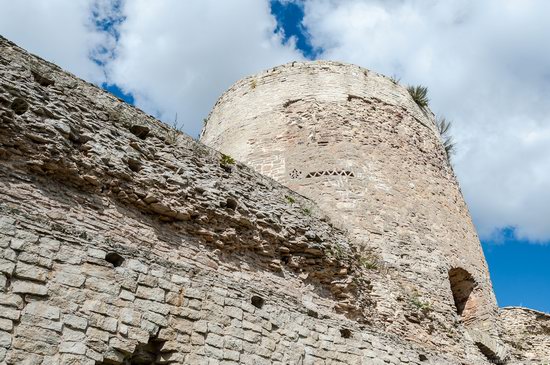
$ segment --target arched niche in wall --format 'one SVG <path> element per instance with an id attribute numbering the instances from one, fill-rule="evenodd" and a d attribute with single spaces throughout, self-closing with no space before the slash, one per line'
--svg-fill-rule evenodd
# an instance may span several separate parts
<path id="1" fill-rule="evenodd" d="M 455 306 L 458 315 L 462 317 L 466 321 L 473 318 L 476 306 L 475 293 L 475 289 L 477 285 L 471 274 L 467 271 L 458 267 L 449 270 L 449 277 L 450 285 Z"/>

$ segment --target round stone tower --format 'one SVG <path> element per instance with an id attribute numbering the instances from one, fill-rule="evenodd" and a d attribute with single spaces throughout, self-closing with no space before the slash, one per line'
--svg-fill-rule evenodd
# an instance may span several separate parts
<path id="1" fill-rule="evenodd" d="M 323 212 L 342 228 L 347 230 L 360 249 L 373 252 L 385 263 L 397 269 L 404 279 L 415 284 L 418 289 L 436 308 L 463 323 L 472 339 L 487 356 L 503 356 L 494 321 L 497 314 L 497 306 L 483 253 L 466 205 L 442 144 L 433 113 L 418 106 L 405 88 L 386 77 L 353 65 L 324 61 L 290 63 L 241 80 L 222 95 L 212 110 L 201 136 L 202 142 L 242 162 L 318 203 Z"/>

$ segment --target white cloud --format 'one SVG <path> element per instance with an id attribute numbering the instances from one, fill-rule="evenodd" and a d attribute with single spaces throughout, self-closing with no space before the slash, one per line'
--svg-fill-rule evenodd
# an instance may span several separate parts
<path id="1" fill-rule="evenodd" d="M 448 1 L 386 0 L 306 0 L 304 24 L 311 35 L 313 45 L 325 49 L 321 57 L 355 63 L 385 74 L 401 76 L 403 83 L 424 84 L 429 87 L 432 109 L 454 120 L 454 134 L 458 149 L 454 166 L 481 237 L 487 238 L 497 229 L 515 225 L 519 236 L 535 241 L 550 240 L 550 105 L 550 50 L 548 46 L 550 3 L 544 0 L 452 0 Z"/>
<path id="2" fill-rule="evenodd" d="M 270 13 L 268 0 L 238 0 L 234 1 L 202 0 L 181 1 L 177 0 L 133 0 L 126 2 L 123 10 L 126 20 L 121 26 L 116 60 L 108 66 L 111 81 L 117 83 L 124 91 L 133 93 L 137 105 L 170 123 L 178 112 L 178 121 L 185 123 L 184 128 L 190 135 L 197 135 L 205 118 L 217 99 L 231 84 L 246 75 L 302 57 L 292 44 L 283 44 L 281 35 L 273 33 L 277 23 Z"/>
<path id="3" fill-rule="evenodd" d="M 92 15 L 92 8 L 99 9 L 102 13 L 110 7 L 106 0 L 97 1 L 87 0 L 0 0 L 0 34 L 27 50 L 40 56 L 89 81 L 100 83 L 104 80 L 104 71 L 90 57 L 101 47 L 109 46 L 112 42 L 111 36 L 96 29 Z"/>
<path id="4" fill-rule="evenodd" d="M 404 83 L 429 85 L 432 109 L 454 120 L 454 133 L 459 151 L 454 159 L 457 173 L 480 234 L 487 238 L 498 228 L 516 225 L 519 236 L 533 240 L 550 240 L 550 68 L 550 50 L 548 46 L 550 2 L 543 0 L 346 0 L 305 0 L 305 24 L 313 45 L 325 49 L 321 57 L 355 63 L 389 75 L 398 74 Z M 167 121 L 173 120 L 176 111 L 188 134 L 197 135 L 204 118 L 219 95 L 235 81 L 246 75 L 302 57 L 293 44 L 283 44 L 281 35 L 273 33 L 276 23 L 270 12 L 268 0 L 239 0 L 229 1 L 207 0 L 126 0 L 118 10 L 116 0 L 0 0 L 0 33 L 25 48 L 92 82 L 105 82 L 104 69 L 90 59 L 91 55 L 107 63 L 108 79 L 135 95 L 137 105 Z M 97 18 L 112 19 L 121 15 L 127 18 L 118 28 L 120 36 L 116 45 L 114 34 L 100 31 L 94 23 Z"/>

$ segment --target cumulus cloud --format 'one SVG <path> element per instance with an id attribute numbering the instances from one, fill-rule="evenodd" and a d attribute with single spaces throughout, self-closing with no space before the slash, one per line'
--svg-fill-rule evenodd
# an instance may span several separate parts
<path id="1" fill-rule="evenodd" d="M 550 3 L 544 0 L 453 0 L 447 1 L 403 0 L 380 1 L 376 0 L 306 0 L 304 24 L 310 34 L 313 46 L 323 49 L 321 57 L 355 63 L 388 75 L 398 75 L 404 84 L 423 84 L 429 87 L 432 110 L 454 120 L 454 134 L 458 149 L 453 163 L 481 237 L 488 238 L 503 227 L 516 227 L 516 235 L 534 241 L 550 241 L 550 102 L 550 48 L 548 44 Z"/>
<path id="2" fill-rule="evenodd" d="M 88 1 L 60 0 L 0 0 L 0 34 L 26 49 L 38 55 L 91 82 L 100 83 L 105 80 L 104 71 L 96 61 L 104 57 L 108 49 L 114 46 L 113 36 L 103 31 L 96 26 L 96 20 L 107 16 L 112 10 L 112 2 L 105 0 Z"/>
<path id="3" fill-rule="evenodd" d="M 454 135 L 458 148 L 454 163 L 464 194 L 482 238 L 487 238 L 503 227 L 515 227 L 519 237 L 535 241 L 550 241 L 550 68 L 550 48 L 546 39 L 550 31 L 550 2 L 543 0 L 346 0 L 283 0 L 303 4 L 305 16 L 303 24 L 313 46 L 322 51 L 320 57 L 355 63 L 385 74 L 399 76 L 404 84 L 423 84 L 429 87 L 432 110 L 454 121 Z M 239 0 L 229 1 L 207 0 L 127 0 L 0 0 L 0 33 L 27 49 L 90 81 L 115 83 L 126 92 L 132 93 L 138 106 L 168 122 L 172 121 L 176 113 L 189 134 L 198 135 L 202 122 L 220 94 L 239 78 L 282 63 L 303 58 L 292 40 L 285 42 L 270 11 L 269 0 Z"/>
<path id="4" fill-rule="evenodd" d="M 202 127 L 202 122 L 220 95 L 236 81 L 246 75 L 302 57 L 292 41 L 284 43 L 282 34 L 274 33 L 276 22 L 271 14 L 268 0 L 246 0 L 227 1 L 209 0 L 161 0 L 157 1 L 134 0 L 126 2 L 122 10 L 125 20 L 119 28 L 120 35 L 115 59 L 108 67 L 110 80 L 118 85 L 126 92 L 132 93 L 138 106 L 168 122 L 173 121 L 177 112 L 179 121 L 183 122 L 185 131 L 196 136 Z"/>

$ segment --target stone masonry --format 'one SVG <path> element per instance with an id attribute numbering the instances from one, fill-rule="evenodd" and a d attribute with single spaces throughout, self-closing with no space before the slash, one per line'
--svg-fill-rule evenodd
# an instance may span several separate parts
<path id="1" fill-rule="evenodd" d="M 522 345 L 529 323 L 539 319 L 496 307 L 481 251 L 472 249 L 470 262 L 456 266 L 466 271 L 447 271 L 452 266 L 444 250 L 424 248 L 436 265 L 424 267 L 427 279 L 422 279 L 411 255 L 409 270 L 389 253 L 344 225 L 321 198 L 312 200 L 169 127 L 90 84 L 27 52 L 0 36 L 0 364 L 459 364 L 522 363 L 531 359 L 546 359 L 544 336 Z M 401 256 L 413 253 L 404 245 L 442 232 L 427 224 L 423 229 L 409 227 L 410 240 L 400 243 L 391 225 L 379 231 Z M 446 168 L 445 178 L 457 189 L 448 167 L 441 161 L 430 169 Z M 460 197 L 455 193 L 458 214 L 468 214 Z M 462 232 L 470 241 L 469 221 L 452 232 Z M 470 312 L 480 304 L 487 305 L 486 312 Z M 473 328 L 465 313 L 476 313 Z M 396 223 L 404 222 L 388 208 Z M 428 204 L 428 198 L 421 196 L 418 204 Z M 429 270 L 437 270 L 442 278 L 436 278 Z M 437 203 L 445 197 L 433 195 Z"/>
<path id="2" fill-rule="evenodd" d="M 438 312 L 448 314 L 445 322 L 452 322 L 457 311 L 474 338 L 501 358 L 505 357 L 496 322 L 498 311 L 487 267 L 478 238 L 451 167 L 448 162 L 431 112 L 416 105 L 406 88 L 383 76 L 356 66 L 326 61 L 295 62 L 266 71 L 239 81 L 220 98 L 209 117 L 201 138 L 204 143 L 230 155 L 319 203 L 321 209 L 350 234 L 357 247 L 373 253 L 398 270 L 401 276 Z M 460 295 L 463 309 L 455 310 L 458 290 L 466 292 Z M 467 280 L 473 283 L 468 289 Z"/>

